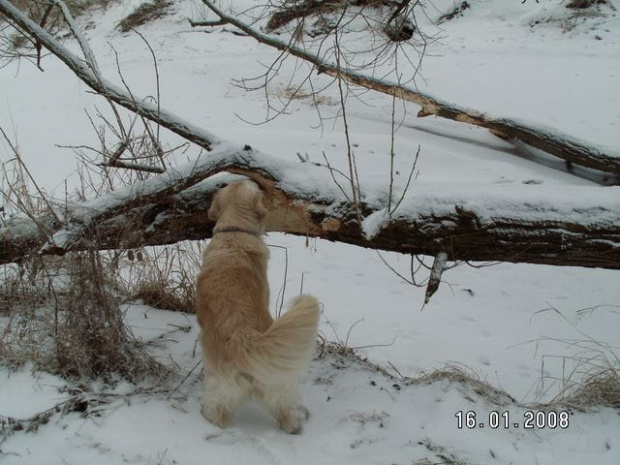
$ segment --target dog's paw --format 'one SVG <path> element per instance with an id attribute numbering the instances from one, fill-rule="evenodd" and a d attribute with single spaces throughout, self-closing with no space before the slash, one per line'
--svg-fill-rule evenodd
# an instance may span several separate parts
<path id="1" fill-rule="evenodd" d="M 201 408 L 201 413 L 204 418 L 211 423 L 221 428 L 226 428 L 230 424 L 232 417 L 231 413 L 223 409 L 219 408 L 212 408 L 204 404 L 203 404 Z"/>
<path id="2" fill-rule="evenodd" d="M 307 421 L 310 417 L 310 411 L 305 406 L 301 405 L 300 405 L 295 408 L 299 415 L 303 417 L 304 421 Z"/>
<path id="3" fill-rule="evenodd" d="M 278 418 L 281 429 L 290 434 L 298 435 L 302 433 L 303 427 L 310 415 L 309 411 L 304 405 L 299 405 L 286 410 L 281 413 Z"/>
<path id="4" fill-rule="evenodd" d="M 280 421 L 280 428 L 287 433 L 296 435 L 300 435 L 303 431 L 303 426 L 304 422 L 297 420 L 289 419 L 285 421 Z"/>

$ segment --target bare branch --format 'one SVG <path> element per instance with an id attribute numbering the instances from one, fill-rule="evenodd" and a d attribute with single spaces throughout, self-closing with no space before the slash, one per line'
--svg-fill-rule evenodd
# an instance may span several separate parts
<path id="1" fill-rule="evenodd" d="M 208 150 L 213 146 L 222 142 L 219 138 L 207 131 L 169 112 L 163 110 L 146 99 L 133 98 L 126 91 L 111 83 L 104 78 L 98 79 L 94 71 L 79 58 L 62 45 L 45 30 L 26 16 L 7 0 L 0 0 L 0 12 L 45 46 L 51 52 L 67 65 L 76 75 L 80 79 L 95 91 L 118 104 L 150 120 L 155 122 L 186 139 Z"/>
<path id="2" fill-rule="evenodd" d="M 111 167 L 152 173 L 162 173 L 166 170 L 164 168 L 153 166 L 124 161 L 116 159 L 112 159 L 110 160 L 99 164 L 99 166 L 106 167 Z"/>
<path id="3" fill-rule="evenodd" d="M 537 127 L 512 119 L 495 117 L 473 110 L 455 105 L 430 95 L 405 86 L 393 83 L 386 80 L 369 77 L 341 66 L 328 63 L 316 55 L 273 37 L 259 32 L 241 21 L 225 13 L 209 0 L 201 1 L 223 20 L 235 26 L 259 42 L 290 54 L 314 65 L 319 73 L 324 73 L 333 77 L 339 77 L 349 83 L 396 97 L 420 106 L 419 117 L 433 115 L 486 128 L 496 135 L 505 139 L 515 139 L 572 163 L 598 170 L 620 177 L 620 153 L 606 153 L 608 149 L 595 147 L 575 138 L 550 128 Z"/>
<path id="4" fill-rule="evenodd" d="M 189 19 L 188 20 L 189 22 L 192 27 L 212 27 L 224 25 L 228 24 L 228 22 L 222 19 L 214 21 L 196 21 Z"/>

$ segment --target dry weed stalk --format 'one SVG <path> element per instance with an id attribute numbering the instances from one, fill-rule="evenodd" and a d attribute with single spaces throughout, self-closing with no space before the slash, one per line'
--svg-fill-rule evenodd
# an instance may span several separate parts
<path id="1" fill-rule="evenodd" d="M 151 358 L 126 327 L 119 307 L 120 297 L 116 290 L 119 286 L 111 272 L 111 263 L 104 258 L 105 253 L 89 251 L 69 254 L 63 258 L 32 255 L 19 263 L 2 266 L 0 277 L 0 315 L 5 317 L 0 338 L 0 358 L 12 366 L 20 366 L 32 361 L 37 368 L 68 376 L 89 379 L 96 378 L 110 380 L 118 376 L 134 381 L 150 375 L 161 377 L 167 375 L 167 370 Z M 2 165 L 0 172 L 0 193 L 5 215 L 23 215 L 34 218 L 44 213 L 54 216 L 63 206 L 51 200 L 39 186 L 22 160 L 16 144 L 12 144 L 3 132 L 1 133 L 16 157 Z M 47 231 L 42 230 L 41 234 L 47 237 Z"/>
<path id="2" fill-rule="evenodd" d="M 529 342 L 538 345 L 543 341 L 562 345 L 573 350 L 578 349 L 577 353 L 571 356 L 543 355 L 541 365 L 540 389 L 546 392 L 559 385 L 559 391 L 548 405 L 560 405 L 583 409 L 600 405 L 618 408 L 620 404 L 620 357 L 617 353 L 617 348 L 606 342 L 598 340 L 580 328 L 560 310 L 552 305 L 536 312 L 534 317 L 547 312 L 558 316 L 563 324 L 567 324 L 578 334 L 578 338 L 562 339 L 546 337 L 537 339 Z M 562 367 L 562 377 L 545 377 L 545 361 L 552 359 L 561 361 Z M 596 310 L 608 308 L 615 309 L 617 305 L 597 305 L 597 306 L 576 310 L 577 320 L 594 315 Z M 545 386 L 545 382 L 550 379 L 551 383 Z"/>
<path id="3" fill-rule="evenodd" d="M 123 322 L 123 316 L 119 307 L 120 299 L 112 293 L 99 252 L 88 251 L 81 253 L 76 253 L 68 270 L 69 274 L 65 302 L 58 328 L 57 343 L 58 369 L 63 375 L 89 379 L 102 378 L 108 380 L 118 376 L 134 381 L 142 378 L 146 375 L 165 375 L 165 369 L 151 358 L 138 343 Z"/>
<path id="4" fill-rule="evenodd" d="M 128 264 L 118 268 L 118 280 L 122 285 L 123 293 L 134 300 L 141 300 L 144 304 L 161 309 L 191 313 L 195 312 L 195 277 L 200 266 L 202 247 L 200 243 L 187 241 L 167 247 L 153 247 L 136 251 L 128 251 L 126 257 Z"/>

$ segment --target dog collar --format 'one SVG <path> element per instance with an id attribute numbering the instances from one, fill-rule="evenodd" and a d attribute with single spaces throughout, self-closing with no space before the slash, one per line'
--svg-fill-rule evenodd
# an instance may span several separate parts
<path id="1" fill-rule="evenodd" d="M 232 226 L 224 228 L 220 229 L 216 230 L 218 231 L 213 231 L 212 235 L 215 235 L 221 233 L 239 232 L 251 235 L 256 237 L 260 237 L 260 234 L 256 232 L 247 230 L 242 228 Z"/>

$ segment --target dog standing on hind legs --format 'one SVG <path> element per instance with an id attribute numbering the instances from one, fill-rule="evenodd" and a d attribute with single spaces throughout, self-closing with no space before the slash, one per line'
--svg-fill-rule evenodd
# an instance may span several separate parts
<path id="1" fill-rule="evenodd" d="M 298 382 L 301 375 L 307 370 L 314 351 L 320 312 L 317 300 L 309 295 L 300 295 L 293 300 L 288 311 L 274 322 L 269 312 L 269 288 L 267 278 L 268 249 L 261 236 L 264 232 L 263 221 L 267 212 L 263 204 L 262 192 L 253 181 L 243 181 L 230 184 L 215 195 L 208 217 L 216 222 L 212 239 L 203 254 L 203 263 L 197 279 L 196 313 L 201 329 L 201 338 L 205 374 L 202 413 L 207 420 L 221 427 L 229 425 L 236 410 L 242 403 L 254 396 L 258 397 L 277 420 L 283 430 L 292 434 L 300 434 L 310 412 L 301 404 Z"/>

